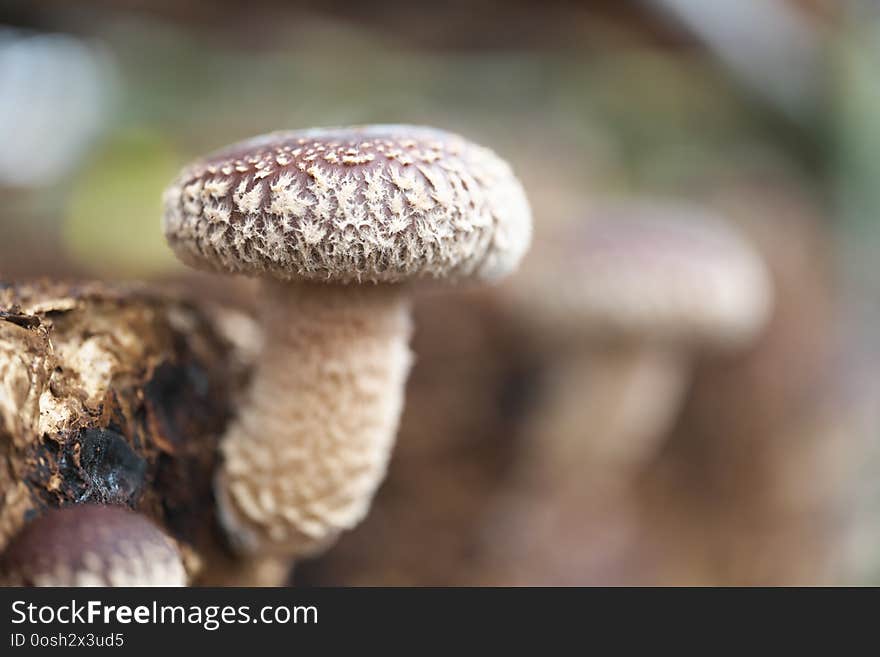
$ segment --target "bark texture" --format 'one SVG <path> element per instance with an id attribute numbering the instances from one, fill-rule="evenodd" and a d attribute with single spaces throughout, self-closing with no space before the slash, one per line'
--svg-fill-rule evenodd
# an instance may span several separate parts
<path id="1" fill-rule="evenodd" d="M 234 392 L 243 386 L 246 374 L 245 358 L 218 331 L 208 312 L 189 302 L 140 287 L 42 282 L 0 285 L 0 550 L 29 521 L 54 508 L 85 503 L 118 505 L 135 509 L 152 519 L 179 543 L 192 580 L 204 563 L 224 558 L 222 533 L 216 524 L 211 479 L 217 463 L 217 444 L 231 413 Z"/>

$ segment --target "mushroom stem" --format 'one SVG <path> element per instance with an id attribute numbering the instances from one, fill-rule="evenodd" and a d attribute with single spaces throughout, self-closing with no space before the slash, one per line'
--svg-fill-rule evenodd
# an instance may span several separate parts
<path id="1" fill-rule="evenodd" d="M 383 477 L 396 434 L 411 357 L 408 345 L 411 332 L 409 301 L 400 285 L 356 285 L 266 282 L 262 313 L 266 339 L 248 396 L 221 443 L 224 461 L 216 482 L 221 518 L 238 550 L 299 556 L 321 548 L 363 518 Z"/>
<path id="2" fill-rule="evenodd" d="M 689 380 L 687 359 L 675 350 L 658 345 L 627 345 L 588 350 L 567 356 L 555 369 L 548 384 L 547 400 L 533 427 L 534 435 L 539 436 L 547 473 L 557 473 L 575 470 L 583 475 L 584 467 L 603 476 L 627 474 L 650 458 L 674 419 Z"/>

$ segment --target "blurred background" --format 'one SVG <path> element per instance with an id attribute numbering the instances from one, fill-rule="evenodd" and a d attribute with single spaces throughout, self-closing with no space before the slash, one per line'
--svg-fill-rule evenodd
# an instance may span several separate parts
<path id="1" fill-rule="evenodd" d="M 501 291 L 431 296 L 417 302 L 416 362 L 396 456 L 369 519 L 325 555 L 296 567 L 292 582 L 309 584 L 880 584 L 880 222 L 880 8 L 870 0 L 636 0 L 454 1 L 442 3 L 142 0 L 0 1 L 0 279 L 46 276 L 169 281 L 220 297 L 224 284 L 190 273 L 174 260 L 159 230 L 161 191 L 185 161 L 233 141 L 274 129 L 362 123 L 414 123 L 448 129 L 490 146 L 511 162 L 530 196 L 535 220 L 533 263 L 546 243 L 563 242 L 604 203 L 661 199 L 705 208 L 723 217 L 757 249 L 772 275 L 777 300 L 769 324 L 746 350 L 719 358 L 695 354 L 683 400 L 642 461 L 615 474 L 570 454 L 566 466 L 541 464 L 548 438 L 537 419 L 546 416 L 553 367 L 567 356 L 546 350 L 522 309 L 505 304 Z M 570 432 L 588 435 L 593 417 L 582 417 Z"/>

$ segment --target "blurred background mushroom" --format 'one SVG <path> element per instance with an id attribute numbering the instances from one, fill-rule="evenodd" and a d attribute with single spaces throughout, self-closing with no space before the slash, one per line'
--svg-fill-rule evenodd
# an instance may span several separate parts
<path id="1" fill-rule="evenodd" d="M 657 439 L 667 433 L 689 384 L 690 361 L 702 351 L 742 351 L 760 334 L 772 310 L 772 290 L 765 266 L 751 245 L 714 215 L 685 205 L 645 199 L 637 203 L 593 203 L 582 223 L 532 255 L 530 269 L 508 287 L 508 300 L 528 335 L 522 344 L 538 349 L 546 371 L 541 411 L 527 430 L 536 438 L 530 443 L 535 453 L 521 457 L 534 472 L 540 460 L 546 462 L 551 478 L 567 467 L 578 468 L 586 478 L 613 478 L 618 471 L 632 470 L 652 457 Z"/>
<path id="2" fill-rule="evenodd" d="M 3 97 L 1 133 L 11 135 L 23 107 L 7 98 L 63 98 L 68 86 L 40 89 L 55 74 L 78 79 L 77 116 L 53 173 L 23 179 L 29 168 L 0 181 L 0 276 L 5 280 L 45 275 L 172 282 L 201 301 L 233 309 L 215 325 L 239 341 L 245 375 L 261 340 L 250 281 L 219 282 L 176 265 L 158 230 L 160 191 L 185 161 L 222 143 L 280 128 L 396 121 L 441 126 L 490 145 L 513 163 L 533 205 L 535 250 L 579 233 L 586 205 L 610 197 L 638 205 L 662 198 L 700 207 L 728 222 L 761 254 L 775 291 L 773 312 L 753 343 L 739 352 L 697 355 L 691 383 L 654 452 L 620 486 L 628 493 L 612 502 L 594 495 L 586 507 L 559 503 L 585 493 L 581 468 L 546 477 L 545 494 L 520 495 L 536 418 L 550 412 L 544 384 L 552 361 L 496 293 L 432 294 L 415 302 L 414 362 L 395 456 L 366 521 L 320 558 L 298 565 L 295 584 L 611 583 L 877 583 L 880 579 L 879 417 L 880 305 L 878 158 L 880 147 L 880 16 L 874 3 L 851 0 L 757 0 L 709 3 L 686 0 L 546 2 L 480 0 L 442 4 L 345 2 L 222 1 L 209 13 L 200 3 L 145 0 L 28 3 L 14 0 L 0 8 L 0 19 L 14 39 L 77 45 L 66 73 L 30 48 L 28 69 L 54 72 L 20 77 L 3 68 L 2 79 L 29 85 Z M 538 542 L 499 556 L 504 535 L 533 521 L 548 529 Z M 38 153 L 45 130 L 22 130 L 15 152 Z M 43 109 L 39 123 L 61 133 L 62 120 Z"/>
<path id="3" fill-rule="evenodd" d="M 522 438 L 506 497 L 498 510 L 486 567 L 499 569 L 494 582 L 596 583 L 605 577 L 600 534 L 625 531 L 631 520 L 633 483 L 656 456 L 675 421 L 691 382 L 693 363 L 705 353 L 741 353 L 761 334 L 771 310 L 772 290 L 764 263 L 745 239 L 710 213 L 685 205 L 644 200 L 640 203 L 594 203 L 581 224 L 538 249 L 520 278 L 507 287 L 506 300 L 521 331 L 521 346 L 536 351 L 533 360 L 542 363 L 535 410 L 522 421 Z M 521 567 L 522 562 L 543 564 L 537 572 Z M 597 547 L 579 551 L 578 542 Z"/>

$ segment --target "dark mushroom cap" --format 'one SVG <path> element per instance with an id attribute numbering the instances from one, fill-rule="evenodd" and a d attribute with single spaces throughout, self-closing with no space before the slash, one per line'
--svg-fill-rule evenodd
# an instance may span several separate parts
<path id="1" fill-rule="evenodd" d="M 768 271 L 756 250 L 736 231 L 712 214 L 690 205 L 643 201 L 611 204 L 594 208 L 579 229 L 534 259 L 534 266 L 524 274 L 518 295 L 543 325 L 600 338 L 673 341 L 695 345 L 720 346 L 742 344 L 766 323 L 772 304 L 772 289 Z"/>
<path id="2" fill-rule="evenodd" d="M 179 550 L 156 526 L 142 516 L 123 507 L 84 504 L 52 510 L 28 524 L 10 543 L 0 559 L 0 583 L 7 585 L 40 586 L 183 586 L 187 581 Z"/>
<path id="3" fill-rule="evenodd" d="M 186 264 L 205 269 L 296 280 L 344 283 L 362 281 L 393 283 L 422 278 L 491 280 L 504 275 L 516 267 L 531 239 L 531 214 L 523 189 L 507 164 L 492 152 L 445 131 L 397 124 L 271 133 L 233 145 L 186 167 L 164 196 L 164 233 L 173 250 Z"/>

